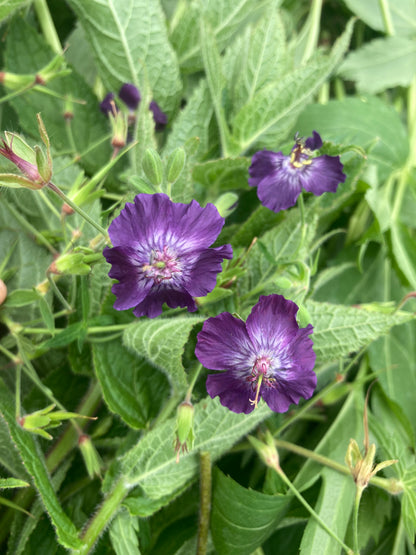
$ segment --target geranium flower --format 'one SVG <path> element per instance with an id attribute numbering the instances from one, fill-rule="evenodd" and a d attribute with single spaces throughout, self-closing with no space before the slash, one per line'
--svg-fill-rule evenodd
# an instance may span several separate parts
<path id="1" fill-rule="evenodd" d="M 313 136 L 305 140 L 297 139 L 289 157 L 279 152 L 264 150 L 254 154 L 249 171 L 250 177 L 248 181 L 250 186 L 257 186 L 257 194 L 259 199 L 264 206 L 275 212 L 281 211 L 295 205 L 297 199 L 303 188 L 307 191 L 319 196 L 325 192 L 336 192 L 339 183 L 345 182 L 346 176 L 342 171 L 343 167 L 338 156 L 325 155 L 313 157 L 314 151 L 322 147 L 322 139 L 317 132 L 313 130 Z"/>
<path id="2" fill-rule="evenodd" d="M 139 103 L 141 99 L 141 96 L 139 91 L 135 85 L 128 83 L 124 83 L 120 89 L 118 96 L 126 105 L 130 110 L 135 111 L 138 107 Z"/>
<path id="3" fill-rule="evenodd" d="M 292 402 L 297 404 L 301 397 L 307 399 L 311 397 L 316 386 L 317 378 L 313 370 L 315 359 L 312 340 L 308 337 L 313 331 L 312 324 L 300 329 L 295 318 L 298 308 L 296 304 L 280 295 L 274 294 L 267 296 L 261 296 L 245 322 L 225 312 L 205 321 L 202 330 L 198 335 L 195 353 L 200 362 L 208 369 L 223 371 L 219 374 L 208 375 L 206 384 L 208 393 L 212 398 L 219 396 L 221 404 L 236 413 L 251 413 L 261 397 L 274 412 L 286 412 Z"/>
<path id="4" fill-rule="evenodd" d="M 221 271 L 222 259 L 232 259 L 232 249 L 230 245 L 213 248 L 208 247 L 215 241 L 225 222 L 212 203 L 203 208 L 194 200 L 189 204 L 173 203 L 168 196 L 160 193 L 152 195 L 140 194 L 135 197 L 134 204 L 128 203 L 118 216 L 112 221 L 108 231 L 114 248 L 105 248 L 103 254 L 112 266 L 109 276 L 120 281 L 111 288 L 117 299 L 114 306 L 118 311 L 135 307 L 133 313 L 138 317 L 146 315 L 152 318 L 161 314 L 163 302 L 172 308 L 185 306 L 191 313 L 197 309 L 194 297 L 204 296 L 215 287 L 217 274 Z"/>
<path id="5" fill-rule="evenodd" d="M 156 101 L 151 101 L 149 106 L 149 110 L 152 111 L 155 124 L 155 127 L 156 131 L 161 131 L 166 125 L 168 121 L 167 115 L 162 111 Z"/>

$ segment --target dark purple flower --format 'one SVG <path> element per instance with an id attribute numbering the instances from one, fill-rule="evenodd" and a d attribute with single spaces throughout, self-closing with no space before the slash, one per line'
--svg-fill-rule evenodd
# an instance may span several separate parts
<path id="1" fill-rule="evenodd" d="M 249 171 L 250 177 L 248 181 L 250 186 L 258 186 L 257 195 L 263 205 L 275 212 L 283 210 L 295 205 L 297 199 L 303 188 L 307 191 L 319 196 L 325 192 L 335 192 L 339 183 L 345 182 L 346 176 L 342 171 L 343 167 L 338 156 L 323 155 L 313 158 L 313 152 L 322 147 L 322 139 L 317 132 L 313 130 L 313 136 L 305 140 L 297 139 L 289 157 L 279 152 L 274 152 L 266 150 L 260 151 L 254 154 Z"/>
<path id="2" fill-rule="evenodd" d="M 217 274 L 221 271 L 222 259 L 232 259 L 232 249 L 230 245 L 213 248 L 208 247 L 215 241 L 225 222 L 212 203 L 203 208 L 194 200 L 189 204 L 173 203 L 167 195 L 161 193 L 152 195 L 140 194 L 135 197 L 134 204 L 128 202 L 118 217 L 112 221 L 108 231 L 114 248 L 105 248 L 103 254 L 112 267 L 108 275 L 120 281 L 111 288 L 117 299 L 114 306 L 118 311 L 135 307 L 133 313 L 138 317 L 146 315 L 152 318 L 161 314 L 164 301 L 170 308 L 187 307 L 191 313 L 197 309 L 194 297 L 204 296 L 215 287 Z"/>
<path id="3" fill-rule="evenodd" d="M 110 91 L 104 98 L 100 104 L 100 108 L 101 112 L 108 116 L 109 113 L 113 113 L 114 110 L 118 111 L 118 107 L 116 105 L 114 101 L 114 94 Z"/>
<path id="4" fill-rule="evenodd" d="M 141 100 L 141 96 L 139 91 L 135 85 L 128 83 L 124 83 L 121 88 L 118 95 L 119 97 L 126 105 L 130 110 L 135 111 L 138 107 L 140 100 Z"/>
<path id="5" fill-rule="evenodd" d="M 153 118 L 155 123 L 155 127 L 156 131 L 164 130 L 163 129 L 166 124 L 167 124 L 168 120 L 167 116 L 160 108 L 156 101 L 151 101 L 149 107 L 153 114 Z"/>
<path id="6" fill-rule="evenodd" d="M 298 308 L 296 304 L 280 295 L 274 294 L 267 296 L 261 296 L 248 317 L 246 323 L 226 312 L 205 321 L 202 330 L 198 335 L 195 353 L 198 359 L 207 368 L 224 372 L 207 376 L 207 391 L 212 398 L 218 395 L 222 405 L 237 413 L 251 413 L 261 397 L 274 412 L 286 412 L 292 402 L 297 404 L 301 397 L 307 399 L 311 397 L 316 386 L 317 379 L 313 369 L 315 362 L 312 340 L 308 337 L 313 331 L 312 324 L 300 329 L 295 318 Z"/>

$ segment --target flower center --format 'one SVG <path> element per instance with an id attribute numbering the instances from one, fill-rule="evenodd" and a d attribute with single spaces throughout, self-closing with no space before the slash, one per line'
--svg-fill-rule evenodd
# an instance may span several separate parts
<path id="1" fill-rule="evenodd" d="M 275 383 L 276 381 L 272 374 L 268 373 L 272 362 L 270 357 L 264 355 L 257 358 L 253 366 L 251 374 L 245 379 L 251 383 L 253 392 L 256 391 L 254 400 L 250 399 L 250 403 L 257 407 L 260 394 L 261 385 L 263 384 L 267 387 L 275 387 Z"/>
<path id="2" fill-rule="evenodd" d="M 174 273 L 178 273 L 181 271 L 179 262 L 176 256 L 170 252 L 167 246 L 164 246 L 162 251 L 155 249 L 151 252 L 149 263 L 141 266 L 146 278 L 154 280 L 157 285 L 163 281 L 172 279 Z"/>
<path id="3" fill-rule="evenodd" d="M 297 143 L 293 149 L 290 156 L 290 163 L 293 168 L 299 169 L 306 165 L 310 165 L 312 163 L 312 159 L 310 159 L 312 152 L 311 150 L 304 147 L 301 143 Z"/>

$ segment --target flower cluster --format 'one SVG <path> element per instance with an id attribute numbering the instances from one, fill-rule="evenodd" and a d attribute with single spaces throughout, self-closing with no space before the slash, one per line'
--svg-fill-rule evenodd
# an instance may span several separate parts
<path id="1" fill-rule="evenodd" d="M 224 224 L 224 220 L 212 203 L 203 208 L 194 200 L 189 204 L 175 203 L 165 194 L 160 193 L 152 195 L 140 194 L 136 196 L 133 204 L 128 203 L 111 224 L 108 231 L 114 247 L 104 249 L 104 256 L 112 266 L 109 275 L 119 281 L 111 288 L 117 298 L 114 307 L 118 310 L 134 308 L 133 313 L 138 317 L 145 315 L 152 318 L 161 314 L 164 302 L 171 308 L 186 307 L 190 313 L 198 309 L 194 298 L 204 296 L 214 289 L 222 261 L 232 258 L 232 247 L 228 245 L 212 248 Z M 222 405 L 237 413 L 251 413 L 262 398 L 274 412 L 286 412 L 291 404 L 312 397 L 318 379 L 314 371 L 315 355 L 310 337 L 313 332 L 312 324 L 300 329 L 296 319 L 298 305 L 280 295 L 273 294 L 268 296 L 261 296 L 245 322 L 227 312 L 207 319 L 197 337 L 196 356 L 205 367 L 220 372 L 207 377 L 207 392 L 213 398 L 218 396 Z M 322 146 L 321 136 L 314 130 L 313 136 L 305 140 L 297 139 L 289 156 L 265 150 L 255 154 L 249 169 L 249 184 L 257 187 L 258 196 L 265 206 L 276 212 L 294 205 L 302 189 L 317 195 L 335 190 L 346 179 L 339 156 L 315 155 Z M 131 110 L 137 109 L 141 95 L 133 85 L 125 84 L 118 95 Z"/>
<path id="2" fill-rule="evenodd" d="M 303 189 L 317 196 L 321 195 L 325 192 L 336 192 L 339 183 L 345 182 L 346 176 L 342 171 L 343 167 L 338 156 L 325 155 L 314 157 L 314 152 L 322 147 L 322 139 L 317 132 L 313 130 L 313 136 L 305 140 L 297 138 L 290 155 L 286 156 L 279 152 L 274 152 L 266 150 L 260 151 L 254 154 L 249 171 L 250 176 L 249 181 L 249 186 L 257 186 L 257 194 L 259 199 L 264 206 L 275 212 L 281 211 L 295 205 L 297 199 Z"/>
<path id="3" fill-rule="evenodd" d="M 140 92 L 134 84 L 124 83 L 120 89 L 118 96 L 120 100 L 122 100 L 132 114 L 137 110 L 141 99 Z M 153 113 L 153 117 L 155 124 L 155 128 L 157 131 L 162 130 L 168 122 L 166 114 L 161 109 L 156 101 L 152 100 L 149 106 L 149 110 Z M 114 110 L 119 110 L 115 102 L 115 93 L 109 92 L 105 97 L 100 104 L 100 110 L 106 115 L 113 113 Z"/>

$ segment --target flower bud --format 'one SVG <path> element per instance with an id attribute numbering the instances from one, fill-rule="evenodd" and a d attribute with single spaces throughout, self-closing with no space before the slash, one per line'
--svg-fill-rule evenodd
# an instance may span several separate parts
<path id="1" fill-rule="evenodd" d="M 174 183 L 179 177 L 185 165 L 186 157 L 185 151 L 182 147 L 178 147 L 170 153 L 167 163 L 167 179 L 168 183 Z"/>
<path id="2" fill-rule="evenodd" d="M 273 437 L 268 430 L 265 436 L 265 443 L 252 436 L 248 436 L 249 441 L 257 452 L 260 457 L 266 465 L 270 467 L 275 469 L 279 468 L 279 457 L 278 452 L 275 446 Z"/>
<path id="3" fill-rule="evenodd" d="M 233 212 L 237 206 L 238 199 L 238 195 L 232 192 L 228 192 L 220 196 L 215 203 L 215 207 L 216 206 L 221 216 L 225 218 Z"/>
<path id="4" fill-rule="evenodd" d="M 85 253 L 77 252 L 73 252 L 71 253 L 67 253 L 60 256 L 54 261 L 50 267 L 50 272 L 53 273 L 63 274 L 78 275 L 86 275 L 90 273 L 91 269 L 89 265 L 84 262 Z"/>
<path id="5" fill-rule="evenodd" d="M 86 434 L 82 434 L 79 438 L 78 443 L 81 453 L 83 457 L 88 474 L 91 479 L 95 476 L 101 476 L 101 470 L 102 462 L 99 455 L 92 442 L 90 437 Z"/>
<path id="6" fill-rule="evenodd" d="M 139 103 L 141 99 L 141 96 L 139 91 L 135 85 L 130 83 L 124 83 L 121 88 L 119 92 L 119 97 L 126 105 L 130 110 L 135 111 L 138 107 Z"/>
<path id="7" fill-rule="evenodd" d="M 35 147 L 36 159 L 36 164 L 40 175 L 45 183 L 49 182 L 52 176 L 52 169 L 49 164 L 47 157 L 43 151 L 40 147 L 36 145 Z"/>
<path id="8" fill-rule="evenodd" d="M 5 283 L 0 278 L 0 305 L 4 302 L 7 296 L 7 288 Z"/>
<path id="9" fill-rule="evenodd" d="M 378 472 L 384 468 L 397 462 L 397 460 L 390 460 L 382 462 L 374 466 L 374 462 L 376 450 L 375 444 L 371 444 L 363 457 L 357 443 L 354 439 L 351 439 L 346 454 L 345 461 L 351 472 L 353 478 L 358 488 L 362 490 L 366 488 L 371 478 Z"/>
<path id="10" fill-rule="evenodd" d="M 192 449 L 194 438 L 193 426 L 194 420 L 194 407 L 190 402 L 184 401 L 178 408 L 177 412 L 176 437 L 175 450 L 177 454 L 176 461 L 178 464 L 179 460 L 180 451 L 184 452 L 188 452 L 189 449 Z"/>
<path id="11" fill-rule="evenodd" d="M 143 160 L 142 164 L 144 173 L 152 185 L 159 187 L 163 180 L 163 167 L 161 159 L 158 153 L 153 149 L 147 149 L 144 154 Z"/>
<path id="12" fill-rule="evenodd" d="M 23 89 L 30 86 L 30 85 L 35 83 L 35 79 L 34 75 L 21 75 L 8 72 L 3 72 L 3 70 L 0 74 L 0 84 L 4 85 L 8 89 L 16 90 Z"/>

